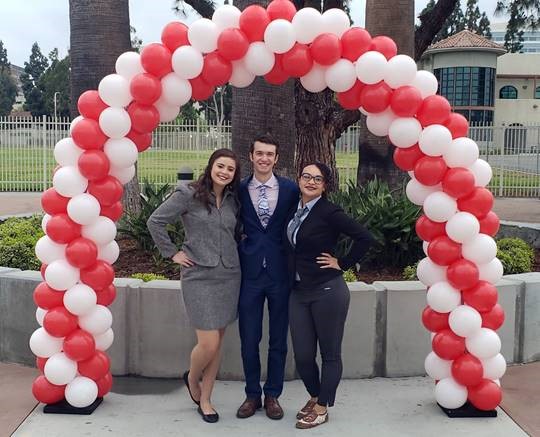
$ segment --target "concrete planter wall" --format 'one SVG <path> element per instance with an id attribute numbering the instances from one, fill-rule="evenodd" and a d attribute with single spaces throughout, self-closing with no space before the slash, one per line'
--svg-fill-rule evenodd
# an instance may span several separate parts
<path id="1" fill-rule="evenodd" d="M 343 345 L 344 378 L 357 378 L 379 376 L 400 377 L 424 374 L 424 358 L 430 350 L 430 336 L 420 321 L 421 310 L 426 306 L 425 288 L 421 283 L 412 281 L 397 282 L 350 283 L 351 301 Z M 139 280 L 119 278 L 115 280 L 118 296 L 111 308 L 114 318 L 115 342 L 109 350 L 114 375 L 128 374 L 155 377 L 177 377 L 187 368 L 191 349 L 195 342 L 194 330 L 189 326 L 182 302 L 179 281 L 154 281 L 146 283 Z M 499 332 L 503 345 L 502 353 L 510 364 L 540 360 L 540 272 L 507 276 L 497 284 L 499 301 L 506 311 L 506 322 Z M 38 326 L 35 317 L 35 306 L 32 296 L 34 288 L 42 280 L 39 272 L 0 268 L 0 360 L 34 366 L 35 359 L 28 346 L 28 338 Z M 223 359 L 219 377 L 223 379 L 239 379 L 243 378 L 237 322 L 228 328 L 225 340 Z M 286 376 L 289 380 L 296 377 L 293 354 L 288 353 Z M 265 331 L 261 345 L 261 361 L 266 362 L 268 338 L 265 319 Z"/>

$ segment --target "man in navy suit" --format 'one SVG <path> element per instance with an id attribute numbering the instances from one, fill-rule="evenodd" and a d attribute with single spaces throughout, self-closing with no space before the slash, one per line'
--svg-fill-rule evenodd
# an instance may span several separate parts
<path id="1" fill-rule="evenodd" d="M 268 136 L 261 136 L 255 139 L 250 149 L 250 159 L 253 165 L 253 174 L 242 181 L 239 193 L 241 205 L 241 220 L 245 237 L 239 244 L 239 249 L 242 271 L 242 282 L 239 303 L 239 325 L 242 357 L 246 384 L 246 399 L 237 411 L 237 417 L 244 418 L 250 417 L 262 406 L 261 395 L 264 390 L 264 406 L 268 417 L 272 419 L 281 419 L 284 413 L 278 401 L 283 388 L 284 372 L 287 350 L 289 285 L 287 279 L 287 264 L 284 248 L 283 236 L 288 212 L 298 203 L 299 193 L 297 185 L 289 179 L 275 175 L 273 171 L 279 156 L 279 147 L 276 141 Z M 266 381 L 262 390 L 260 384 L 261 370 L 259 346 L 262 336 L 263 314 L 265 299 L 268 303 L 269 319 L 269 343 Z"/>

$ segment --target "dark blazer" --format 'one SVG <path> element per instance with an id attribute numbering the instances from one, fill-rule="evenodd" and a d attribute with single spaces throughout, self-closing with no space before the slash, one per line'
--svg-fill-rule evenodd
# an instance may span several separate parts
<path id="1" fill-rule="evenodd" d="M 263 260 L 266 260 L 266 269 L 271 278 L 278 280 L 283 280 L 287 278 L 287 266 L 283 238 L 288 213 L 291 208 L 298 203 L 299 195 L 299 189 L 293 181 L 276 175 L 279 186 L 278 202 L 266 228 L 262 226 L 249 194 L 248 185 L 253 176 L 248 177 L 241 181 L 239 192 L 240 207 L 240 219 L 243 226 L 243 233 L 246 237 L 241 240 L 238 246 L 242 271 L 242 278 L 247 279 L 256 279 L 263 267 Z"/>
<path id="2" fill-rule="evenodd" d="M 361 225 L 345 213 L 341 208 L 322 197 L 317 202 L 302 223 L 297 233 L 295 248 L 290 244 L 285 232 L 286 247 L 288 258 L 288 270 L 290 283 L 294 283 L 296 272 L 300 275 L 300 283 L 297 287 L 302 289 L 315 288 L 344 272 L 331 268 L 321 269 L 316 258 L 323 252 L 328 253 L 334 256 L 340 234 L 345 234 L 353 240 L 353 244 L 348 254 L 338 259 L 338 264 L 343 270 L 347 270 L 355 265 L 367 252 L 373 241 L 371 234 Z M 289 213 L 286 223 L 289 223 L 297 209 L 297 204 Z"/>

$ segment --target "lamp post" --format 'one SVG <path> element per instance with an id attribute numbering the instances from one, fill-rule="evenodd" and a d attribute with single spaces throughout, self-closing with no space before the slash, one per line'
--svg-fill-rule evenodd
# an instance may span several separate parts
<path id="1" fill-rule="evenodd" d="M 61 92 L 55 92 L 53 96 L 54 110 L 54 114 L 55 124 L 57 121 L 57 95 L 61 94 L 59 93 Z"/>

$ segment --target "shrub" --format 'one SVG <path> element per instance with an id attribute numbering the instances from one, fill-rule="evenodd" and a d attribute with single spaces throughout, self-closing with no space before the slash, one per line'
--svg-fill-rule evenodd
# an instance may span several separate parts
<path id="1" fill-rule="evenodd" d="M 164 276 L 159 274 L 149 273 L 135 273 L 131 275 L 131 278 L 137 279 L 141 279 L 144 282 L 149 282 L 153 280 L 164 280 L 168 279 Z"/>
<path id="2" fill-rule="evenodd" d="M 497 252 L 497 256 L 503 264 L 505 274 L 514 274 L 528 272 L 532 270 L 534 259 L 534 251 L 530 245 L 523 240 L 518 238 L 504 238 L 497 241 L 498 250 Z"/>
<path id="3" fill-rule="evenodd" d="M 34 248 L 36 243 L 44 234 L 41 225 L 42 216 L 36 215 L 29 218 L 10 218 L 0 224 L 0 266 L 6 267 L 17 268 L 24 270 L 39 270 L 41 263 L 35 255 Z"/>
<path id="4" fill-rule="evenodd" d="M 403 271 L 402 275 L 403 279 L 409 281 L 413 281 L 418 280 L 417 275 L 417 269 L 419 261 L 413 265 L 406 266 Z"/>
<path id="5" fill-rule="evenodd" d="M 357 281 L 357 277 L 355 272 L 354 269 L 350 269 L 348 270 L 343 272 L 343 277 L 346 282 L 355 282 Z"/>

